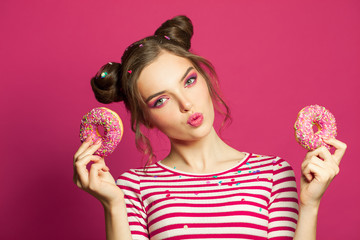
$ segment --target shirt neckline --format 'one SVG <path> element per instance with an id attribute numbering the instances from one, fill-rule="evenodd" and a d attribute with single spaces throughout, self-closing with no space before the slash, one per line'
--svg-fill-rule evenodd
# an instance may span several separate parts
<path id="1" fill-rule="evenodd" d="M 159 161 L 155 163 L 157 166 L 165 170 L 173 173 L 176 174 L 184 176 L 199 177 L 205 177 L 209 176 L 220 175 L 225 174 L 238 168 L 242 165 L 245 164 L 251 155 L 250 153 L 244 152 L 243 152 L 245 155 L 245 157 L 238 163 L 234 166 L 230 168 L 219 172 L 209 173 L 202 173 L 204 174 L 198 173 L 194 173 L 186 172 L 174 169 L 175 168 L 171 168 L 159 162 Z"/>

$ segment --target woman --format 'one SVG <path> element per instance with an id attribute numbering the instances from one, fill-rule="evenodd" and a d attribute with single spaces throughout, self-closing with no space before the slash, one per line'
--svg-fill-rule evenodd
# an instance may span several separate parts
<path id="1" fill-rule="evenodd" d="M 294 174 L 290 165 L 279 157 L 265 156 L 239 151 L 224 143 L 213 128 L 214 116 L 214 107 L 220 111 L 225 108 L 225 120 L 229 118 L 228 108 L 218 93 L 216 74 L 208 61 L 190 52 L 190 42 L 193 32 L 191 20 L 184 16 L 178 16 L 166 22 L 151 36 L 134 43 L 123 53 L 122 64 L 109 63 L 102 67 L 91 82 L 96 98 L 103 103 L 122 101 L 131 113 L 132 128 L 136 135 L 137 147 L 152 159 L 154 155 L 149 140 L 141 133 L 141 126 L 160 129 L 169 139 L 171 144 L 169 155 L 157 163 L 149 164 L 143 169 L 132 169 L 126 172 L 115 182 L 102 158 L 93 154 L 100 147 L 101 142 L 92 143 L 91 139 L 87 139 L 74 155 L 74 182 L 82 189 L 93 195 L 102 203 L 105 213 L 107 239 L 244 239 L 315 239 L 317 215 L 321 198 L 328 185 L 339 171 L 339 164 L 347 145 L 335 139 L 324 140 L 337 149 L 333 155 L 326 148 L 322 147 L 306 154 L 304 162 L 303 161 L 299 210 Z M 90 162 L 94 162 L 89 173 L 85 166 Z"/>

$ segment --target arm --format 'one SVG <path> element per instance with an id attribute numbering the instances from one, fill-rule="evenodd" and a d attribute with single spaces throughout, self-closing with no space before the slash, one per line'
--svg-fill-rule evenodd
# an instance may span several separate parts
<path id="1" fill-rule="evenodd" d="M 103 204 L 105 217 L 106 233 L 106 239 L 109 240 L 121 239 L 122 240 L 132 240 L 131 233 L 129 227 L 128 219 L 127 214 L 125 202 L 124 198 L 122 198 L 117 204 L 109 205 Z"/>
<path id="2" fill-rule="evenodd" d="M 315 240 L 316 238 L 316 233 L 317 219 L 319 206 L 312 206 L 300 205 L 299 217 L 295 233 L 294 240 Z"/>
<path id="3" fill-rule="evenodd" d="M 339 165 L 347 147 L 345 144 L 335 139 L 331 139 L 327 140 L 323 140 L 328 144 L 334 146 L 336 149 L 333 155 L 325 147 L 321 147 L 313 151 L 308 152 L 302 165 L 301 191 L 300 192 L 300 206 L 299 217 L 294 239 L 295 240 L 316 240 L 316 235 L 317 217 L 321 198 L 334 177 L 339 173 Z"/>

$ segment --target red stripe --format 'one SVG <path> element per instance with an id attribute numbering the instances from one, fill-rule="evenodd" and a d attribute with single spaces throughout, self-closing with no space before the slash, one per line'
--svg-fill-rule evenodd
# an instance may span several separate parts
<path id="1" fill-rule="evenodd" d="M 269 228 L 269 231 L 267 232 L 271 233 L 277 231 L 286 231 L 295 232 L 295 229 L 291 227 L 285 226 L 278 226 L 280 227 Z"/>
<path id="2" fill-rule="evenodd" d="M 258 181 L 256 179 L 257 176 L 259 176 L 271 174 L 274 172 L 271 170 L 261 170 L 257 173 L 253 173 L 253 171 L 257 171 L 255 170 L 251 171 L 251 173 L 245 173 L 241 172 L 235 176 L 225 176 L 223 177 L 214 175 L 213 178 L 209 177 L 203 178 L 193 178 L 189 179 L 183 178 L 179 178 L 175 176 L 171 175 L 167 176 L 173 178 L 168 180 L 162 178 L 164 177 L 163 176 L 159 176 L 156 178 L 152 177 L 152 179 L 142 179 L 141 182 L 144 186 L 141 188 L 145 190 L 156 186 L 150 185 L 155 183 L 157 183 L 155 184 L 164 183 L 173 183 L 175 180 L 177 183 L 198 182 L 204 181 L 202 182 L 211 181 L 220 181 L 230 180 L 234 178 L 241 180 L 241 182 L 246 183 Z M 254 178 L 252 179 L 247 179 L 245 178 L 249 176 L 254 176 Z M 184 184 L 185 185 L 175 186 L 172 185 L 172 187 L 179 187 L 188 186 Z M 264 177 L 264 180 L 268 181 L 268 179 Z M 207 184 L 203 186 L 207 186 L 211 184 Z"/>
<path id="3" fill-rule="evenodd" d="M 195 223 L 179 224 L 175 224 L 167 225 L 163 227 L 151 232 L 151 235 L 154 236 L 163 232 L 172 230 L 177 229 L 184 229 L 185 224 L 188 228 L 194 229 L 195 228 L 251 228 L 260 230 L 267 231 L 267 227 L 265 226 L 260 225 L 256 224 L 241 222 L 235 222 L 233 223 Z M 221 229 L 218 230 L 221 231 Z"/>
<path id="4" fill-rule="evenodd" d="M 298 210 L 296 208 L 288 207 L 281 207 L 277 208 L 269 208 L 269 214 L 273 213 L 274 212 L 284 211 L 285 212 L 292 212 L 298 214 Z"/>
<path id="5" fill-rule="evenodd" d="M 292 222 L 296 224 L 297 222 L 297 220 L 293 218 L 289 217 L 282 216 L 280 217 L 274 217 L 269 219 L 269 223 L 275 222 L 278 221 L 287 221 Z"/>
<path id="6" fill-rule="evenodd" d="M 265 209 L 268 207 L 261 204 L 256 203 L 247 201 L 243 200 L 245 201 L 237 201 L 218 203 L 205 203 L 201 204 L 183 203 L 173 203 L 164 205 L 157 208 L 152 211 L 148 211 L 148 215 L 150 216 L 150 215 L 154 214 L 159 211 L 168 208 L 175 208 L 179 207 L 184 208 L 192 208 L 190 207 L 199 208 L 207 208 L 220 207 L 224 207 L 226 204 L 226 207 L 231 206 L 245 205 L 249 206 L 254 206 L 260 208 Z"/>
<path id="7" fill-rule="evenodd" d="M 223 196 L 208 196 L 210 197 L 201 196 L 201 199 L 204 200 L 224 199 L 226 200 L 228 198 L 238 196 L 240 200 L 241 199 L 245 197 L 257 198 L 263 200 L 267 202 L 268 200 L 265 196 L 257 194 L 253 194 L 245 193 L 237 192 L 239 193 L 225 195 Z M 164 201 L 168 201 L 169 199 L 165 197 L 163 198 L 158 198 L 158 199 L 153 201 L 152 204 L 152 206 L 154 206 Z M 194 197 L 188 196 L 190 197 L 177 197 L 175 198 L 182 199 L 193 200 L 197 200 L 200 198 L 194 194 Z M 149 206 L 145 208 L 147 212 L 150 206 Z M 145 199 L 144 200 L 145 202 Z"/>
<path id="8" fill-rule="evenodd" d="M 135 209 L 140 212 L 144 213 L 144 211 L 140 208 L 134 205 L 130 204 L 126 204 L 127 209 Z"/>
<path id="9" fill-rule="evenodd" d="M 170 218 L 179 217 L 201 218 L 218 217 L 239 216 L 249 216 L 259 218 L 264 220 L 268 220 L 268 216 L 266 216 L 262 214 L 256 213 L 249 211 L 230 211 L 228 212 L 217 212 L 197 213 L 186 213 L 182 212 L 165 214 L 154 219 L 149 222 L 148 223 L 148 228 L 149 228 L 154 224 L 160 221 L 165 219 L 169 220 Z M 150 220 L 151 216 L 149 216 Z"/>
<path id="10" fill-rule="evenodd" d="M 137 231 L 134 230 L 133 232 L 131 229 L 131 234 L 132 236 L 137 235 L 143 236 L 147 238 L 149 238 L 149 235 L 148 234 L 143 232 Z"/>
<path id="11" fill-rule="evenodd" d="M 135 192 L 136 194 L 140 194 L 140 191 L 137 189 L 130 187 L 122 185 L 117 185 L 121 188 L 119 189 L 125 190 L 132 191 L 130 192 Z"/>
<path id="12" fill-rule="evenodd" d="M 288 187 L 286 188 L 281 188 L 273 192 L 272 191 L 271 197 L 280 193 L 288 192 L 292 192 L 297 193 L 297 191 L 296 187 Z"/>
<path id="13" fill-rule="evenodd" d="M 217 190 L 196 190 L 200 188 L 197 187 L 193 189 L 184 188 L 184 190 L 182 191 L 175 191 L 171 189 L 163 190 L 164 191 L 151 192 L 147 194 L 142 197 L 143 201 L 144 201 L 150 197 L 156 196 L 159 195 L 167 195 L 168 193 L 179 194 L 192 194 L 196 193 L 200 194 L 213 193 L 220 193 L 232 191 L 236 191 L 240 192 L 243 190 L 248 190 L 246 189 L 255 190 L 262 190 L 270 193 L 271 189 L 265 187 L 255 186 L 242 187 L 241 184 L 237 186 L 232 188 L 229 187 L 228 189 L 218 187 L 220 188 Z M 211 196 L 207 197 L 205 196 L 201 196 L 203 200 L 204 199 L 214 199 L 217 197 Z M 267 197 L 266 197 L 262 195 L 257 195 L 262 197 L 259 198 L 267 201 Z M 219 198 L 223 198 L 225 196 L 219 196 Z M 228 195 L 231 196 L 235 196 L 233 195 Z"/>
<path id="14" fill-rule="evenodd" d="M 226 239 L 224 238 L 231 239 L 244 239 L 259 240 L 263 240 L 267 239 L 266 237 L 262 237 L 253 235 L 243 234 L 193 234 L 189 235 L 184 235 L 173 237 L 165 238 L 161 240 L 176 240 L 195 239 Z"/>

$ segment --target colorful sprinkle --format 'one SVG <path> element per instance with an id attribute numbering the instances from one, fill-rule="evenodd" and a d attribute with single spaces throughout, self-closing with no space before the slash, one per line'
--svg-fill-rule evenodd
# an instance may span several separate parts
<path id="1" fill-rule="evenodd" d="M 101 74 L 101 78 L 105 78 L 108 74 L 107 72 L 102 72 Z"/>
<path id="2" fill-rule="evenodd" d="M 143 44 L 140 44 L 139 47 L 143 47 Z"/>
<path id="3" fill-rule="evenodd" d="M 206 181 L 207 184 L 211 184 L 210 183 L 209 179 L 208 181 Z"/>
<path id="4" fill-rule="evenodd" d="M 132 70 L 129 70 L 128 73 L 131 74 L 132 72 Z"/>
<path id="5" fill-rule="evenodd" d="M 260 213 L 262 210 L 262 208 L 259 208 Z"/>
<path id="6" fill-rule="evenodd" d="M 188 229 L 188 226 L 186 225 L 184 225 L 184 229 Z"/>
<path id="7" fill-rule="evenodd" d="M 219 176 L 213 176 L 213 178 L 217 178 Z"/>
<path id="8" fill-rule="evenodd" d="M 164 37 L 168 40 L 170 40 L 170 37 L 169 37 L 165 35 Z"/>

